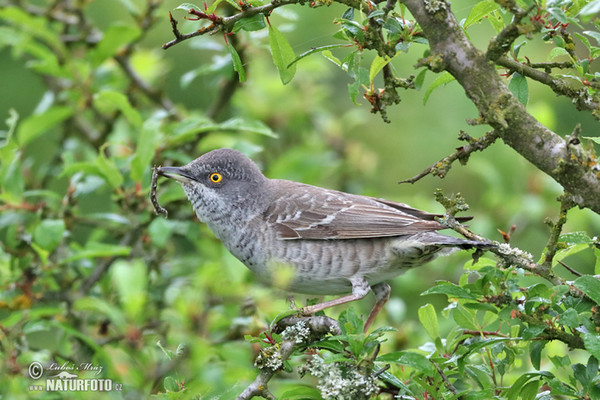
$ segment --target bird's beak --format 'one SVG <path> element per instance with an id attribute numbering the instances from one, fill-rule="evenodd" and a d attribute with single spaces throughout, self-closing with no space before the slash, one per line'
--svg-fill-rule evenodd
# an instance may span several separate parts
<path id="1" fill-rule="evenodd" d="M 157 170 L 158 174 L 171 179 L 178 181 L 182 183 L 189 183 L 195 180 L 190 175 L 179 167 L 159 167 Z"/>

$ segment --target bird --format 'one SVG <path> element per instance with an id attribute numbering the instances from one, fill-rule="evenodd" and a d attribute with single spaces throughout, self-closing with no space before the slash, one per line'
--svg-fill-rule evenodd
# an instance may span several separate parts
<path id="1" fill-rule="evenodd" d="M 375 304 L 364 326 L 365 333 L 390 296 L 391 288 L 387 282 L 408 269 L 427 263 L 437 256 L 461 249 L 479 248 L 484 249 L 489 245 L 482 242 L 443 235 L 437 231 L 448 228 L 435 219 L 442 215 L 429 213 L 398 202 L 328 189 L 288 180 L 267 178 L 253 161 L 237 150 L 222 148 L 205 153 L 188 164 L 180 167 L 168 166 L 158 167 L 157 173 L 180 183 L 199 220 L 206 224 L 231 253 L 251 270 L 265 284 L 279 287 L 292 292 L 313 295 L 342 295 L 334 299 L 303 307 L 301 313 L 307 316 L 334 306 L 362 299 L 371 291 L 375 294 Z M 461 221 L 471 217 L 462 217 Z"/>

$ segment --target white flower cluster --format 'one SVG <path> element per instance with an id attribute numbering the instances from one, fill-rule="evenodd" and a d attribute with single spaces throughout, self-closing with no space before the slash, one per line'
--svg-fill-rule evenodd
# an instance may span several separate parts
<path id="1" fill-rule="evenodd" d="M 433 14 L 441 10 L 445 10 L 447 9 L 449 4 L 447 3 L 443 0 L 426 0 L 424 1 L 425 5 L 425 8 L 428 13 Z"/>
<path id="2" fill-rule="evenodd" d="M 375 383 L 375 378 L 361 373 L 356 366 L 346 363 L 325 363 L 323 359 L 318 355 L 314 355 L 306 364 L 306 370 L 312 375 L 318 378 L 317 388 L 321 391 L 321 396 L 326 400 L 334 399 L 337 400 L 359 400 L 368 399 L 370 395 L 375 394 L 378 389 Z"/>
<path id="3" fill-rule="evenodd" d="M 286 328 L 282 333 L 282 339 L 288 341 L 293 340 L 296 344 L 307 342 L 310 334 L 310 330 L 307 326 L 305 321 L 298 321 L 295 325 L 286 327 Z"/>
<path id="4" fill-rule="evenodd" d="M 529 253 L 525 251 L 519 249 L 515 247 L 511 247 L 511 246 L 505 243 L 502 243 L 498 245 L 498 249 L 500 253 L 507 255 L 512 255 L 523 258 L 530 262 L 533 262 L 533 256 Z"/>
<path id="5" fill-rule="evenodd" d="M 255 360 L 254 366 L 262 369 L 265 368 L 271 369 L 273 371 L 277 371 L 283 367 L 283 362 L 279 351 L 280 347 L 277 343 L 276 345 L 262 349 L 259 353 Z"/>

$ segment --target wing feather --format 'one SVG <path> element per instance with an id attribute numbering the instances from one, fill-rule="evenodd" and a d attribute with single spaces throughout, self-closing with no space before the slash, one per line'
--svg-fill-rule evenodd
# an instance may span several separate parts
<path id="1" fill-rule="evenodd" d="M 431 214 L 411 207 L 405 204 L 364 196 L 349 194 L 288 181 L 273 181 L 276 195 L 263 215 L 276 230 L 281 239 L 354 239 L 399 236 L 444 229 L 445 226 L 435 221 L 436 214 Z"/>

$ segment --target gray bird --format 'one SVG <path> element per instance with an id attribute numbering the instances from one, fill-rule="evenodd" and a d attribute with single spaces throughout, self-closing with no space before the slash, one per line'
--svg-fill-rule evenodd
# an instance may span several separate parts
<path id="1" fill-rule="evenodd" d="M 404 204 L 382 199 L 346 193 L 286 180 L 266 178 L 252 161 L 240 152 L 230 149 L 218 149 L 205 154 L 183 167 L 160 167 L 157 173 L 180 182 L 200 221 L 205 222 L 232 254 L 254 272 L 262 282 L 299 293 L 321 295 L 350 294 L 301 309 L 304 315 L 309 315 L 333 306 L 364 298 L 371 288 L 376 297 L 376 303 L 365 325 L 365 332 L 390 296 L 390 287 L 385 281 L 397 276 L 407 269 L 424 264 L 439 254 L 445 254 L 457 248 L 487 247 L 479 242 L 442 235 L 436 231 L 447 228 L 434 219 L 440 215 L 427 213 Z"/>

